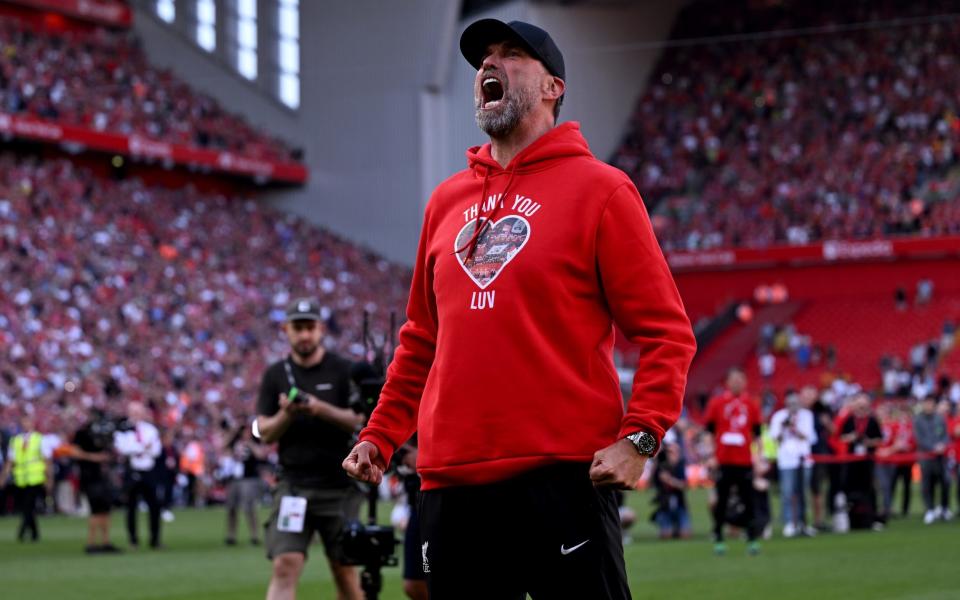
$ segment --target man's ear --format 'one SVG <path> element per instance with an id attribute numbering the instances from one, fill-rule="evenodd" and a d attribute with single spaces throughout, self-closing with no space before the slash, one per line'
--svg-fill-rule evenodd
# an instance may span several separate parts
<path id="1" fill-rule="evenodd" d="M 565 92 L 565 84 L 564 80 L 556 76 L 548 75 L 544 80 L 542 92 L 545 100 L 558 100 Z"/>

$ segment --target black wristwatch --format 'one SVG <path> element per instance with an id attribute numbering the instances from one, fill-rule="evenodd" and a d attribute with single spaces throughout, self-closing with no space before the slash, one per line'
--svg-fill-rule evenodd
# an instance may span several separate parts
<path id="1" fill-rule="evenodd" d="M 647 432 L 639 431 L 629 435 L 624 438 L 633 444 L 639 454 L 650 457 L 655 454 L 658 446 L 656 438 Z"/>

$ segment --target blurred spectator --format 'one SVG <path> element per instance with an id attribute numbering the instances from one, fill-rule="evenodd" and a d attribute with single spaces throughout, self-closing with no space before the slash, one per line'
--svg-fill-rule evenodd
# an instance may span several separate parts
<path id="1" fill-rule="evenodd" d="M 902 286 L 898 286 L 895 291 L 894 297 L 895 301 L 895 306 L 897 310 L 902 311 L 906 310 L 908 306 L 906 290 Z"/>
<path id="2" fill-rule="evenodd" d="M 267 456 L 267 450 L 252 436 L 251 420 L 247 418 L 240 421 L 224 446 L 224 453 L 220 464 L 222 477 L 227 480 L 227 495 L 226 499 L 227 517 L 227 531 L 225 541 L 227 545 L 236 545 L 238 512 L 242 512 L 246 518 L 249 530 L 251 545 L 260 545 L 259 529 L 256 516 L 256 507 L 264 492 L 263 482 L 260 475 L 260 466 Z"/>
<path id="3" fill-rule="evenodd" d="M 139 546 L 137 519 L 138 508 L 141 501 L 147 505 L 149 515 L 150 547 L 158 550 L 161 546 L 160 534 L 161 508 L 157 495 L 158 491 L 158 483 L 155 477 L 154 465 L 161 453 L 162 443 L 158 429 L 152 422 L 151 414 L 143 403 L 133 400 L 127 404 L 127 425 L 114 433 L 114 447 L 118 454 L 125 459 L 124 490 L 126 497 L 128 541 L 133 549 Z"/>
<path id="4" fill-rule="evenodd" d="M 676 444 L 667 444 L 664 452 L 658 456 L 653 477 L 653 482 L 656 489 L 655 503 L 657 507 L 654 518 L 659 530 L 659 539 L 689 538 L 691 531 L 690 518 L 686 500 L 687 479 L 686 474 L 686 466 L 680 446 Z"/>
<path id="5" fill-rule="evenodd" d="M 921 405 L 921 412 L 914 418 L 914 433 L 918 451 L 928 455 L 920 460 L 923 498 L 925 506 L 924 523 L 930 524 L 939 519 L 949 520 L 953 517 L 949 507 L 949 483 L 945 460 L 945 454 L 949 441 L 947 423 L 942 414 L 937 412 L 937 400 L 933 395 L 923 398 Z M 936 502 L 937 487 L 941 493 L 941 503 Z"/>
<path id="6" fill-rule="evenodd" d="M 206 497 L 204 491 L 206 487 L 204 479 L 206 472 L 206 455 L 202 444 L 197 440 L 191 440 L 186 443 L 180 456 L 180 472 L 186 477 L 187 505 L 194 507 L 203 507 L 206 503 Z"/>
<path id="7" fill-rule="evenodd" d="M 772 378 L 776 370 L 776 358 L 771 351 L 765 347 L 761 352 L 758 358 L 758 367 L 761 377 L 765 380 Z"/>
<path id="8" fill-rule="evenodd" d="M 774 413 L 770 421 L 770 436 L 777 442 L 777 462 L 781 499 L 781 507 L 784 527 L 783 536 L 789 538 L 798 535 L 815 535 L 815 529 L 809 525 L 806 516 L 806 491 L 810 486 L 812 471 L 812 463 L 810 458 L 812 446 L 817 440 L 816 427 L 813 413 L 802 406 L 800 396 L 793 392 L 786 397 L 786 406 Z"/>
<path id="9" fill-rule="evenodd" d="M 909 510 L 909 496 L 911 492 L 910 471 L 913 462 L 907 463 L 894 462 L 896 455 L 908 453 L 913 450 L 912 422 L 902 416 L 903 412 L 894 403 L 887 403 L 878 410 L 883 436 L 883 440 L 876 453 L 877 457 L 886 460 L 877 463 L 875 476 L 880 497 L 879 519 L 886 524 L 891 515 L 895 486 L 905 466 L 907 479 L 904 483 L 904 490 L 902 514 L 907 514 Z"/>
<path id="10" fill-rule="evenodd" d="M 923 372 L 923 371 L 927 365 L 927 347 L 926 343 L 918 343 L 913 346 L 910 351 L 910 363 L 912 371 L 915 375 Z"/>
<path id="11" fill-rule="evenodd" d="M 175 501 L 174 492 L 179 471 L 179 463 L 180 453 L 175 438 L 175 429 L 167 428 L 161 434 L 162 445 L 161 453 L 156 462 L 155 468 L 159 491 L 159 499 L 161 507 L 161 517 L 164 522 L 171 522 L 175 520 L 172 510 Z"/>
<path id="12" fill-rule="evenodd" d="M 38 430 L 35 417 L 30 412 L 24 412 L 20 422 L 20 432 L 11 439 L 7 454 L 7 459 L 0 471 L 0 486 L 6 486 L 9 478 L 13 486 L 18 512 L 22 515 L 17 535 L 18 541 L 22 542 L 29 538 L 33 542 L 39 541 L 39 528 L 36 518 L 37 513 L 45 503 L 45 498 L 52 492 L 53 478 L 53 470 L 50 456 L 44 454 L 41 444 L 43 435 Z"/>
<path id="13" fill-rule="evenodd" d="M 874 414 L 869 396 L 862 392 L 853 397 L 850 414 L 844 418 L 840 427 L 840 439 L 846 446 L 846 452 L 855 459 L 846 466 L 846 498 L 849 506 L 851 527 L 857 528 L 878 527 L 878 519 L 874 480 L 874 455 L 876 448 L 882 444 L 883 434 L 879 422 Z"/>
<path id="14" fill-rule="evenodd" d="M 940 343 L 941 351 L 945 354 L 950 352 L 953 348 L 955 344 L 957 327 L 953 320 L 946 320 L 943 326 Z"/>
<path id="15" fill-rule="evenodd" d="M 928 304 L 932 298 L 934 287 L 932 280 L 925 278 L 918 281 L 916 287 L 916 299 L 915 301 L 916 305 L 920 306 Z"/>
<path id="16" fill-rule="evenodd" d="M 114 492 L 106 466 L 112 459 L 113 440 L 111 435 L 113 426 L 101 410 L 93 410 L 90 419 L 74 434 L 73 443 L 76 448 L 72 455 L 76 462 L 79 472 L 80 489 L 87 500 L 89 511 L 87 542 L 85 552 L 89 554 L 100 553 L 114 553 L 120 550 L 110 542 L 111 509 L 114 501 Z"/>
<path id="17" fill-rule="evenodd" d="M 828 441 L 833 433 L 833 416 L 830 409 L 820 398 L 816 388 L 812 386 L 805 386 L 800 393 L 800 402 L 802 407 L 811 412 L 814 423 L 815 438 L 811 447 L 812 455 L 826 456 L 833 453 Z M 818 530 L 826 530 L 825 515 L 824 491 L 829 479 L 829 465 L 819 462 L 814 462 L 811 468 L 810 485 L 811 500 L 813 521 L 813 527 Z"/>
<path id="18" fill-rule="evenodd" d="M 725 391 L 709 401 L 705 417 L 705 427 L 713 435 L 718 473 L 716 480 L 716 500 L 713 510 L 714 532 L 714 553 L 721 555 L 725 553 L 724 528 L 730 516 L 731 493 L 735 493 L 742 507 L 742 523 L 746 528 L 749 552 L 754 555 L 760 551 L 757 540 L 760 530 L 756 517 L 754 490 L 754 445 L 760 436 L 761 414 L 756 402 L 746 393 L 746 376 L 741 370 L 734 368 L 728 373 Z"/>
<path id="19" fill-rule="evenodd" d="M 954 480 L 957 490 L 957 494 L 958 510 L 960 510 L 960 408 L 956 404 L 952 404 L 953 415 L 948 421 L 948 429 L 950 436 L 950 446 L 948 452 L 948 456 L 949 464 L 953 465 L 953 471 Z"/>

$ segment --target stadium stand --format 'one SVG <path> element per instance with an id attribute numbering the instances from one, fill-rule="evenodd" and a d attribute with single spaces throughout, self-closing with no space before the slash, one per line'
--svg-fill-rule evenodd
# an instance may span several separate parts
<path id="1" fill-rule="evenodd" d="M 287 349 L 278 326 L 292 293 L 314 294 L 330 312 L 327 322 L 336 349 L 355 358 L 364 356 L 361 341 L 362 311 L 370 310 L 378 331 L 386 331 L 389 310 L 404 310 L 410 272 L 296 217 L 271 211 L 250 199 L 200 194 L 190 186 L 174 189 L 146 186 L 138 180 L 108 181 L 66 160 L 23 159 L 5 152 L 0 158 L 0 343 L 5 358 L 0 363 L 0 404 L 7 407 L 32 403 L 49 422 L 82 418 L 83 409 L 116 397 L 149 399 L 194 430 L 205 432 L 225 414 L 250 413 L 263 368 Z"/>
<path id="2" fill-rule="evenodd" d="M 0 111 L 8 114 L 32 116 L 63 124 L 81 126 L 92 130 L 137 135 L 147 139 L 208 149 L 236 152 L 250 158 L 275 161 L 299 161 L 299 150 L 248 124 L 245 119 L 226 110 L 212 97 L 195 91 L 169 71 L 152 68 L 132 31 L 100 28 L 48 32 L 31 26 L 28 21 L 0 15 Z"/>
<path id="3" fill-rule="evenodd" d="M 960 180 L 956 148 L 960 139 L 957 99 L 960 87 L 954 74 L 960 49 L 960 19 L 937 17 L 952 11 L 946 2 L 929 1 L 909 3 L 779 3 L 766 10 L 744 10 L 744 2 L 695 2 L 685 9 L 673 33 L 677 46 L 664 52 L 613 163 L 632 175 L 653 213 L 653 222 L 665 251 L 799 244 L 828 239 L 855 239 L 905 235 L 943 235 L 960 233 Z M 682 40 L 730 32 L 732 26 L 740 35 L 709 43 L 682 44 Z M 828 32 L 822 28 L 838 24 L 874 22 L 874 26 Z M 750 36 L 752 32 L 795 31 L 805 28 L 821 28 L 804 34 Z"/>

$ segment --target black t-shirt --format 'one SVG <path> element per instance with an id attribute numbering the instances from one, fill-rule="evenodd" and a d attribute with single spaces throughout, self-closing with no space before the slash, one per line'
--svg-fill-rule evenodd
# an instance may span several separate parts
<path id="1" fill-rule="evenodd" d="M 326 488 L 342 488 L 350 486 L 350 481 L 341 464 L 349 452 L 352 440 L 351 434 L 320 418 L 298 414 L 279 440 L 279 459 L 283 478 L 306 486 Z M 271 365 L 263 375 L 257 406 L 257 415 L 272 416 L 278 412 L 280 394 L 287 393 L 291 386 L 284 363 L 289 364 L 296 387 L 322 400 L 341 408 L 348 408 L 350 396 L 350 362 L 328 351 L 320 363 L 309 368 L 303 368 L 288 358 Z"/>
<path id="2" fill-rule="evenodd" d="M 817 436 L 817 441 L 812 447 L 813 454 L 832 454 L 832 450 L 829 443 L 830 433 L 822 421 L 825 419 L 832 422 L 833 414 L 829 407 L 819 399 L 811 407 L 812 414 L 813 412 L 815 429 Z"/>
<path id="3" fill-rule="evenodd" d="M 84 486 L 100 482 L 104 479 L 104 471 L 102 463 L 78 459 L 76 462 L 79 468 L 80 482 L 81 486 Z M 94 437 L 89 425 L 85 425 L 75 433 L 73 443 L 81 450 L 92 453 L 101 452 L 105 450 L 96 444 Z"/>

